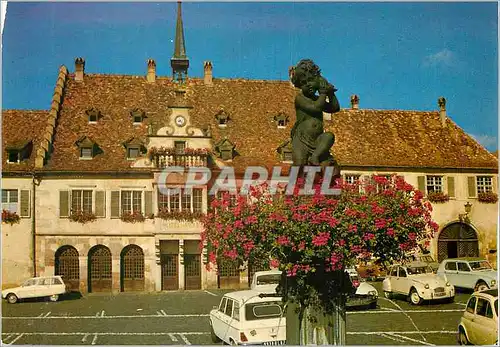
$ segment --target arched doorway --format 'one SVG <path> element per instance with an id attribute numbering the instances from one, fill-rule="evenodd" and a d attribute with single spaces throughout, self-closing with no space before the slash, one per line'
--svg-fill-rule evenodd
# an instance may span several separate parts
<path id="1" fill-rule="evenodd" d="M 112 259 L 110 249 L 102 245 L 93 246 L 89 251 L 88 260 L 88 267 L 89 277 L 88 290 L 90 292 L 107 292 L 112 290 Z"/>
<path id="2" fill-rule="evenodd" d="M 458 222 L 449 225 L 442 230 L 438 239 L 438 261 L 440 262 L 445 259 L 449 258 L 468 257 L 479 257 L 479 249 L 477 235 L 474 229 L 469 224 Z"/>
<path id="3" fill-rule="evenodd" d="M 79 291 L 79 283 L 80 279 L 79 268 L 79 255 L 77 250 L 71 246 L 67 245 L 59 248 L 55 253 L 55 275 L 60 275 L 68 286 L 71 291 Z"/>
<path id="4" fill-rule="evenodd" d="M 142 248 L 136 245 L 129 245 L 124 248 L 121 253 L 121 291 L 144 291 L 144 254 Z"/>

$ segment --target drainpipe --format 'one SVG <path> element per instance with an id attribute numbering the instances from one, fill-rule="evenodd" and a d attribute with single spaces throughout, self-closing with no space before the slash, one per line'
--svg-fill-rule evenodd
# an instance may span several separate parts
<path id="1" fill-rule="evenodd" d="M 32 196 L 31 202 L 32 220 L 32 225 L 31 232 L 32 236 L 31 249 L 33 265 L 33 277 L 37 277 L 36 264 L 36 208 L 35 200 L 36 196 L 36 186 L 40 186 L 41 178 L 34 173 L 32 175 L 32 192 L 31 196 Z"/>

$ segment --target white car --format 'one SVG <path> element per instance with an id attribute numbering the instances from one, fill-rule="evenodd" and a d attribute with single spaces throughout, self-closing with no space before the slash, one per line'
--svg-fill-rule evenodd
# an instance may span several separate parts
<path id="1" fill-rule="evenodd" d="M 450 258 L 442 261 L 438 269 L 437 274 L 443 277 L 453 285 L 460 288 L 472 289 L 476 291 L 480 291 L 497 287 L 497 272 L 487 260 L 479 258 Z"/>
<path id="2" fill-rule="evenodd" d="M 478 345 L 498 345 L 498 289 L 492 289 L 473 293 L 468 302 L 458 327 L 458 342 L 462 345 L 467 345 L 471 344 Z"/>
<path id="3" fill-rule="evenodd" d="M 281 270 L 268 270 L 266 271 L 258 271 L 254 273 L 252 280 L 251 286 L 251 290 L 255 290 L 264 293 L 276 293 L 276 288 L 280 282 L 282 274 Z"/>
<path id="4" fill-rule="evenodd" d="M 383 282 L 383 290 L 386 297 L 389 298 L 394 294 L 401 294 L 407 296 L 410 300 L 412 304 L 418 305 L 424 300 L 431 300 L 446 299 L 454 301 L 455 291 L 453 286 L 443 278 L 433 273 L 432 269 L 424 263 L 413 262 L 406 265 L 393 265 Z"/>
<path id="5" fill-rule="evenodd" d="M 41 297 L 46 297 L 53 301 L 57 301 L 60 295 L 65 293 L 69 290 L 60 276 L 49 276 L 47 277 L 36 277 L 26 280 L 21 286 L 13 288 L 9 288 L 2 291 L 2 298 L 7 300 L 11 305 L 21 299 Z"/>
<path id="6" fill-rule="evenodd" d="M 286 342 L 286 319 L 283 307 L 284 306 L 280 297 L 260 297 L 261 292 L 252 290 L 231 292 L 224 295 L 218 307 L 214 307 L 209 316 L 211 331 L 211 335 L 213 343 L 217 343 L 222 341 L 226 344 L 235 345 L 253 345 L 257 344 L 272 345 L 284 345 Z"/>

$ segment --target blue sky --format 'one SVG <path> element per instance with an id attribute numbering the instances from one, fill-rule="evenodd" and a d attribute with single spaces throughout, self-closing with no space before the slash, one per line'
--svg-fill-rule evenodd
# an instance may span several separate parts
<path id="1" fill-rule="evenodd" d="M 187 2 L 182 5 L 187 54 L 190 60 L 189 76 L 202 77 L 203 60 L 212 60 L 215 78 L 286 79 L 288 68 L 303 58 L 312 58 L 320 67 L 325 77 L 339 89 L 337 94 L 342 107 L 349 107 L 350 94 L 359 94 L 361 108 L 380 109 L 437 110 L 437 97 L 446 96 L 448 115 L 460 126 L 490 150 L 497 150 L 498 134 L 498 15 L 497 3 L 422 2 L 418 3 L 400 2 L 379 3 L 331 2 L 306 3 L 294 2 L 219 2 Z M 83 56 L 86 61 L 86 73 L 99 73 L 145 75 L 147 58 L 156 59 L 158 75 L 169 76 L 175 30 L 176 2 L 149 3 L 61 3 L 8 3 L 3 37 L 2 76 L 2 109 L 49 109 L 59 66 L 63 64 L 74 72 L 74 57 Z"/>

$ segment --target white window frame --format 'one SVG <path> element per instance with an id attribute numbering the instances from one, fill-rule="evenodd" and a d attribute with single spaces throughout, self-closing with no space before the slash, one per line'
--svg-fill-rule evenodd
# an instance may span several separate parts
<path id="1" fill-rule="evenodd" d="M 127 160 L 135 160 L 141 157 L 140 148 L 139 146 L 127 146 Z M 137 156 L 135 157 L 131 157 L 130 154 L 130 150 L 133 150 L 131 149 L 136 149 L 137 151 Z"/>
<path id="2" fill-rule="evenodd" d="M 435 192 L 444 193 L 444 177 L 440 175 L 426 175 L 425 187 L 426 191 L 427 194 L 431 192 Z M 429 186 L 430 187 L 434 188 L 431 190 L 429 190 Z"/>
<path id="3" fill-rule="evenodd" d="M 201 188 L 194 187 L 189 195 L 190 199 L 189 204 L 189 212 L 194 214 L 194 189 L 199 189 L 201 192 L 201 205 L 200 212 L 204 211 L 203 210 L 203 189 Z M 185 188 L 177 187 L 169 187 L 171 188 L 178 188 L 181 190 L 179 198 L 179 209 L 176 209 L 175 212 L 181 212 L 186 210 L 183 207 L 183 198 L 186 194 L 185 195 L 186 190 Z M 167 190 L 167 196 L 166 198 L 167 202 L 167 206 L 160 207 L 160 203 L 159 198 L 157 204 L 158 212 L 162 208 L 167 207 L 169 213 L 173 212 L 171 205 L 171 190 Z M 159 197 L 163 195 L 158 188 L 157 192 Z M 177 195 L 179 194 L 174 194 Z"/>
<path id="4" fill-rule="evenodd" d="M 123 196 L 124 192 L 131 192 L 131 208 L 130 212 L 127 212 L 132 214 L 136 212 L 134 209 L 134 192 L 140 192 L 141 204 L 141 209 L 139 212 L 144 215 L 145 207 L 145 201 L 144 190 L 138 189 L 121 189 L 120 191 L 119 208 L 119 212 L 121 217 L 124 213 L 122 204 Z"/>
<path id="5" fill-rule="evenodd" d="M 476 176 L 476 194 L 488 192 L 493 192 L 493 177 L 491 176 Z"/>
<path id="6" fill-rule="evenodd" d="M 3 209 L 7 210 L 12 213 L 20 214 L 20 193 L 18 189 L 2 189 L 2 211 Z M 15 202 L 11 202 L 11 194 L 15 191 L 17 195 L 17 201 Z M 5 191 L 7 194 L 7 198 L 8 202 L 3 202 L 3 195 Z M 10 209 L 15 205 L 15 210 Z M 7 208 L 5 207 L 3 206 L 7 206 Z"/>
<path id="7" fill-rule="evenodd" d="M 83 146 L 79 148 L 80 152 L 80 159 L 83 160 L 89 160 L 93 159 L 93 147 Z M 83 156 L 83 150 L 86 149 L 90 149 L 90 156 Z"/>
<path id="8" fill-rule="evenodd" d="M 95 191 L 94 189 L 76 188 L 70 188 L 69 193 L 69 208 L 70 214 L 73 213 L 73 193 L 74 191 L 78 191 L 82 192 L 80 199 L 80 206 L 83 212 L 83 210 L 84 196 L 83 191 L 90 191 L 93 193 L 91 194 L 92 200 L 92 205 L 90 213 L 94 214 L 95 212 Z"/>
<path id="9" fill-rule="evenodd" d="M 134 116 L 133 117 L 133 125 L 142 125 L 143 121 L 143 116 L 141 115 L 136 115 Z M 140 119 L 140 121 L 136 121 L 136 119 Z"/>

